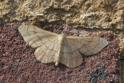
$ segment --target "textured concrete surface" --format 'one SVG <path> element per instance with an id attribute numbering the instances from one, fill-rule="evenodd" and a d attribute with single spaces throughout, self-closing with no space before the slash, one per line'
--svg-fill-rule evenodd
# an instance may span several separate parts
<path id="1" fill-rule="evenodd" d="M 61 64 L 59 66 L 55 67 L 54 64 L 44 64 L 40 62 L 37 61 L 34 55 L 34 49 L 30 48 L 32 47 L 27 46 L 23 39 L 19 33 L 17 29 L 18 25 L 17 23 L 12 23 L 14 24 L 7 24 L 3 26 L 0 27 L 0 83 L 94 83 L 98 82 L 99 83 L 117 83 L 119 79 L 118 67 L 117 63 L 119 58 L 118 50 L 119 52 L 118 38 L 113 33 L 105 31 L 97 33 L 95 32 L 90 32 L 90 35 L 97 36 L 95 35 L 100 36 L 105 38 L 111 43 L 99 53 L 95 55 L 89 57 L 85 57 L 84 61 L 82 65 L 76 68 L 71 68 L 73 69 L 68 68 Z M 54 24 L 54 26 L 52 29 L 54 32 L 58 32 L 63 29 L 57 25 L 56 24 L 56 28 Z M 49 29 L 47 26 L 47 30 L 51 30 L 51 27 L 49 25 Z M 78 30 L 79 33 L 82 30 Z M 69 30 L 65 32 L 70 32 Z M 76 34 L 78 33 L 72 32 Z"/>
<path id="2" fill-rule="evenodd" d="M 28 20 L 39 21 L 45 21 L 45 20 L 49 22 L 63 21 L 63 22 L 68 24 L 72 24 L 76 26 L 82 26 L 86 28 L 93 28 L 112 29 L 117 29 L 122 30 L 124 25 L 124 18 L 123 20 L 124 12 L 124 1 L 122 0 L 95 0 L 97 1 L 89 0 L 58 0 L 60 1 L 56 0 L 19 0 L 1 0 L 0 3 L 0 12 L 1 10 L 0 16 L 12 21 L 13 20 L 24 20 L 28 18 Z"/>

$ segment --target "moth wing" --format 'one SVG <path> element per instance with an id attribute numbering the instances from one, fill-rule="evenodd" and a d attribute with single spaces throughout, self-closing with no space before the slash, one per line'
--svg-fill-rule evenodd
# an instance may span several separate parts
<path id="1" fill-rule="evenodd" d="M 37 60 L 42 62 L 43 63 L 47 63 L 56 62 L 56 54 L 59 49 L 60 49 L 59 46 L 57 39 L 57 37 L 53 39 L 55 41 L 46 41 L 46 43 L 36 49 L 34 55 L 35 53 L 35 56 Z"/>
<path id="2" fill-rule="evenodd" d="M 68 43 L 72 50 L 73 48 L 73 51 L 78 50 L 83 54 L 86 55 L 91 55 L 95 54 L 99 52 L 105 47 L 108 45 L 108 41 L 106 39 L 98 37 L 77 37 L 67 36 L 67 38 L 66 39 Z"/>
<path id="3" fill-rule="evenodd" d="M 68 67 L 73 68 L 79 66 L 80 64 L 81 66 L 82 60 L 83 62 L 82 57 L 78 50 L 74 50 L 74 52 L 72 48 L 71 49 L 72 44 L 68 44 L 71 43 L 66 39 L 64 39 L 63 42 L 63 46 L 61 52 L 60 59 L 60 63 L 61 63 L 67 66 Z"/>
<path id="4" fill-rule="evenodd" d="M 37 60 L 41 61 L 43 63 L 47 63 L 54 62 L 55 58 L 56 51 L 59 49 L 57 47 L 58 43 L 57 45 L 58 39 L 57 34 L 54 34 L 54 33 L 43 30 L 33 25 L 27 24 L 22 24 L 18 29 L 22 36 L 26 42 L 27 43 L 33 48 L 38 48 L 34 51 L 36 52 L 34 53 Z"/>
<path id="5" fill-rule="evenodd" d="M 44 44 L 45 42 L 46 44 L 46 41 L 56 38 L 57 34 L 43 30 L 33 25 L 29 24 L 25 24 L 23 23 L 18 29 L 21 34 L 23 38 L 26 42 L 27 44 L 33 48 L 39 47 L 40 46 Z"/>

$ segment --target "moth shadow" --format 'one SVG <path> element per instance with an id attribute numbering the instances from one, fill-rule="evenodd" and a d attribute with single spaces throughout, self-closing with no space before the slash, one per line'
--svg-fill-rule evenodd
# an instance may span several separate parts
<path id="1" fill-rule="evenodd" d="M 60 63 L 57 67 L 56 65 L 55 67 L 61 69 L 59 70 L 64 71 L 68 68 L 66 66 Z"/>
<path id="2" fill-rule="evenodd" d="M 46 63 L 45 65 L 49 67 L 53 67 L 52 68 L 54 67 L 54 69 L 59 69 L 60 71 L 64 71 L 68 68 L 66 66 L 60 63 L 59 63 L 58 67 L 57 65 L 56 67 L 54 63 Z M 39 60 L 38 63 L 41 63 Z"/>

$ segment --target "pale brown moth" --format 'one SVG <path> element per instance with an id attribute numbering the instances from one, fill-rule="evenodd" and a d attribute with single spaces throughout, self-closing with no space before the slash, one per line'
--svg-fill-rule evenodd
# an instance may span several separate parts
<path id="1" fill-rule="evenodd" d="M 18 29 L 24 39 L 28 45 L 32 47 L 32 48 L 36 48 L 34 55 L 35 55 L 36 59 L 42 62 L 43 63 L 55 63 L 56 67 L 60 62 L 68 67 L 73 68 L 78 66 L 82 64 L 83 59 L 81 54 L 85 55 L 86 56 L 95 54 L 102 50 L 104 47 L 108 45 L 108 41 L 106 39 L 98 37 L 83 37 L 67 36 L 62 34 L 58 34 L 44 30 L 41 29 L 36 26 L 29 24 L 22 24 Z"/>

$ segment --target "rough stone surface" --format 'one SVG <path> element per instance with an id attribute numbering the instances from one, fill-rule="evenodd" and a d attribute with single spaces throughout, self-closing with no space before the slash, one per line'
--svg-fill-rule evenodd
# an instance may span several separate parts
<path id="1" fill-rule="evenodd" d="M 82 26 L 86 28 L 93 28 L 112 29 L 117 29 L 122 30 L 124 27 L 124 18 L 123 20 L 124 12 L 124 1 L 122 0 L 94 0 L 96 1 L 90 0 L 34 0 L 1 0 L 0 3 L 0 12 L 1 10 L 0 17 L 6 16 L 4 15 L 8 16 L 9 20 L 24 20 L 28 18 L 28 20 L 39 21 L 45 21 L 52 22 L 61 21 L 67 24 L 72 24 L 78 26 Z"/>

